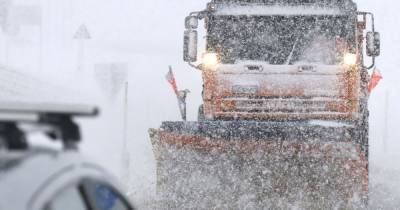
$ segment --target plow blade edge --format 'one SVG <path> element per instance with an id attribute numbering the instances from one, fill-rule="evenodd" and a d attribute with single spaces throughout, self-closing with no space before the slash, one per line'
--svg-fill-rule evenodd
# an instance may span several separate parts
<path id="1" fill-rule="evenodd" d="M 354 131 L 354 127 L 346 125 L 340 126 L 323 126 L 297 122 L 268 123 L 258 122 L 164 122 L 160 129 L 149 130 L 157 163 L 157 188 L 159 200 L 162 208 L 171 209 L 234 209 L 287 208 L 296 207 L 308 209 L 335 208 L 344 208 L 351 209 L 362 208 L 367 197 L 368 187 L 368 162 L 360 144 L 352 138 Z"/>

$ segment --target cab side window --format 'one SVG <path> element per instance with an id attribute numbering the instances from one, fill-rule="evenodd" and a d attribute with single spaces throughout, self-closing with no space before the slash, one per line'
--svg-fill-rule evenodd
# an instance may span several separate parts
<path id="1" fill-rule="evenodd" d="M 64 189 L 59 193 L 46 205 L 45 210 L 87 210 L 89 209 L 86 204 L 85 200 L 83 198 L 82 194 L 79 189 L 77 185 L 72 185 Z"/>

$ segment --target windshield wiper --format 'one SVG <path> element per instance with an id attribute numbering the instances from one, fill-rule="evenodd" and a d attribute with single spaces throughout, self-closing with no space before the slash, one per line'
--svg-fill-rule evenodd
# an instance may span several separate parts
<path id="1" fill-rule="evenodd" d="M 285 65 L 290 65 L 291 60 L 292 62 L 293 55 L 298 43 L 300 35 L 298 35 L 291 51 L 286 61 Z"/>

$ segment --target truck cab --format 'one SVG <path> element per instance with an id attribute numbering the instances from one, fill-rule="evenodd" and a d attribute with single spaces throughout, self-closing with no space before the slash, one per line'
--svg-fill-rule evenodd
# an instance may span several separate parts
<path id="1" fill-rule="evenodd" d="M 374 67 L 375 57 L 379 55 L 379 33 L 375 32 L 372 13 L 358 12 L 355 3 L 350 0 L 310 1 L 285 1 L 257 0 L 243 1 L 213 0 L 207 6 L 206 10 L 191 13 L 185 20 L 184 58 L 190 65 L 202 71 L 204 84 L 203 91 L 203 104 L 199 112 L 199 119 L 210 120 L 249 120 L 272 121 L 322 120 L 353 121 L 365 119 L 368 94 L 367 88 L 369 80 L 368 70 Z M 205 53 L 198 55 L 197 37 L 198 20 L 204 20 L 206 39 Z M 366 28 L 368 20 L 372 31 L 367 33 Z M 372 57 L 372 59 L 365 59 L 365 55 Z"/>

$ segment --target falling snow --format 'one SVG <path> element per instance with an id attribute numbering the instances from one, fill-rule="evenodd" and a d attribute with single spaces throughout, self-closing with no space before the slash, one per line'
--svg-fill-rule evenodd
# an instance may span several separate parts
<path id="1" fill-rule="evenodd" d="M 190 12 L 203 10 L 209 0 L 151 0 L 146 1 L 104 0 L 40 0 L 14 1 L 8 22 L 1 22 L 0 43 L 0 98 L 36 102 L 61 101 L 93 103 L 99 105 L 102 111 L 98 121 L 81 121 L 85 141 L 81 144 L 81 151 L 109 169 L 120 178 L 133 202 L 141 209 L 196 209 L 276 209 L 365 208 L 362 200 L 365 189 L 365 169 L 367 164 L 361 151 L 366 151 L 366 147 L 360 147 L 358 143 L 367 145 L 359 139 L 365 131 L 357 133 L 366 122 L 355 124 L 348 121 L 315 119 L 305 122 L 298 118 L 311 110 L 317 115 L 330 115 L 343 116 L 341 105 L 353 106 L 342 97 L 348 68 L 343 61 L 346 53 L 357 53 L 355 18 L 344 8 L 316 6 L 228 6 L 217 9 L 215 16 L 209 16 L 200 21 L 198 60 L 206 52 L 218 53 L 221 65 L 216 68 L 217 94 L 224 94 L 232 90 L 234 94 L 228 97 L 219 114 L 227 114 L 235 126 L 229 129 L 211 122 L 198 122 L 176 127 L 168 127 L 162 122 L 182 124 L 176 98 L 163 77 L 171 64 L 180 89 L 188 88 L 191 92 L 187 97 L 188 120 L 197 121 L 198 107 L 203 103 L 203 98 L 211 97 L 207 91 L 203 92 L 203 78 L 200 71 L 195 70 L 182 61 L 182 34 L 185 29 L 183 21 Z M 400 204 L 400 168 L 396 162 L 400 157 L 399 131 L 398 91 L 397 55 L 400 42 L 396 25 L 400 3 L 393 0 L 378 2 L 370 0 L 357 1 L 359 11 L 370 11 L 375 14 L 376 28 L 381 33 L 382 51 L 376 66 L 383 74 L 384 80 L 369 96 L 369 209 L 396 209 Z M 246 119 L 250 125 L 237 126 L 242 116 L 234 111 L 269 114 L 274 117 L 288 115 L 291 120 L 290 124 L 265 125 L 266 118 Z M 74 40 L 75 32 L 83 25 L 90 31 L 90 40 Z M 264 89 L 264 94 L 249 101 L 243 98 Z M 163 142 L 168 132 L 176 134 L 172 142 Z M 127 122 L 126 143 L 124 148 L 124 118 Z M 185 140 L 181 135 L 201 138 Z M 302 126 L 294 126 L 295 121 L 302 121 Z M 123 90 L 125 82 L 129 82 L 129 89 Z M 236 102 L 236 110 L 232 109 L 232 101 Z M 212 118 L 209 112 L 203 118 Z M 359 108 L 367 108 L 365 103 Z"/>

